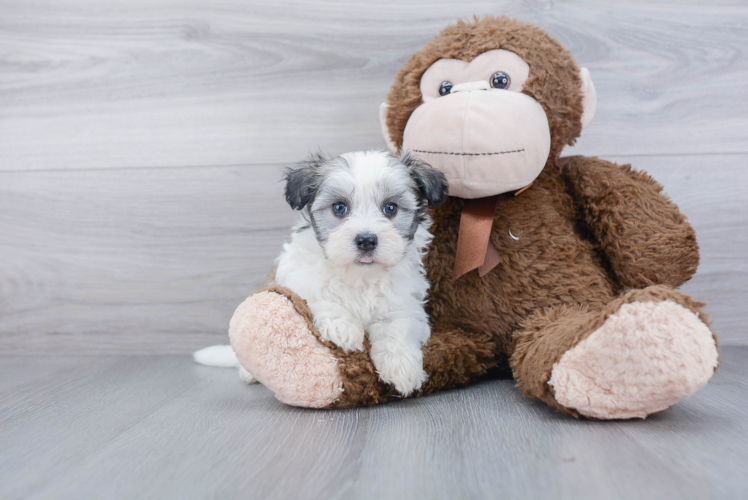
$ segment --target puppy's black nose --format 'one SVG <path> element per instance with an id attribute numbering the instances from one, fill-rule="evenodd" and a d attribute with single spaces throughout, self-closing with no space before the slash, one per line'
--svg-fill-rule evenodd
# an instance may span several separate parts
<path id="1" fill-rule="evenodd" d="M 372 234 L 361 234 L 356 237 L 356 244 L 357 248 L 363 251 L 367 252 L 371 251 L 375 249 L 378 243 L 378 239 L 376 235 Z"/>

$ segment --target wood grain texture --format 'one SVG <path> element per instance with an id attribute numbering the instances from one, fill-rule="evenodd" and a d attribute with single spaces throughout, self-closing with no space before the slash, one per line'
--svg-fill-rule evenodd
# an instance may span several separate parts
<path id="1" fill-rule="evenodd" d="M 748 413 L 746 347 L 723 348 L 723 363 L 710 385 L 668 411 L 643 420 L 615 422 L 578 421 L 522 396 L 511 380 L 484 382 L 468 388 L 366 409 L 318 411 L 283 406 L 261 385 L 243 386 L 234 370 L 200 367 L 186 357 L 141 356 L 0 358 L 0 498 L 38 500 L 54 498 L 309 499 L 550 499 L 736 499 L 748 496 Z"/>
<path id="2" fill-rule="evenodd" d="M 570 49 L 579 63 L 591 69 L 599 95 L 598 115 L 579 143 L 578 151 L 587 154 L 748 152 L 745 135 L 748 121 L 748 59 L 743 48 L 748 46 L 748 4 L 741 0 L 713 2 L 640 1 L 434 1 L 267 2 L 144 0 L 87 4 L 74 0 L 2 0 L 0 23 L 1 62 L 0 170 L 226 165 L 292 161 L 318 146 L 338 152 L 384 146 L 378 126 L 378 109 L 399 67 L 445 25 L 471 15 L 504 14 L 543 26 Z"/>
<path id="3" fill-rule="evenodd" d="M 579 63 L 591 68 L 599 96 L 597 115 L 578 143 L 564 154 L 594 154 L 649 171 L 662 182 L 696 227 L 702 251 L 700 273 L 683 289 L 709 302 L 715 328 L 723 343 L 748 343 L 748 268 L 748 139 L 748 63 L 744 50 L 748 40 L 748 5 L 744 2 L 598 1 L 337 2 L 137 0 L 88 4 L 72 0 L 0 0 L 0 353 L 185 353 L 210 343 L 225 342 L 227 323 L 235 307 L 264 280 L 294 218 L 281 196 L 280 170 L 318 147 L 335 153 L 383 146 L 377 110 L 399 66 L 445 25 L 472 14 L 508 14 L 544 27 L 570 49 Z"/>
<path id="4" fill-rule="evenodd" d="M 0 301 L 0 351 L 92 352 L 127 353 L 186 352 L 207 342 L 226 341 L 228 320 L 239 302 L 263 283 L 296 216 L 281 197 L 280 169 L 271 166 L 179 169 L 132 169 L 97 171 L 5 173 L 0 188 L 0 253 L 3 257 Z"/>

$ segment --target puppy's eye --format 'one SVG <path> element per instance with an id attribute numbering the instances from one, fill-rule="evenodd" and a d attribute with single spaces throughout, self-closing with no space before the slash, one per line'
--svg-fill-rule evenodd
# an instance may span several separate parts
<path id="1" fill-rule="evenodd" d="M 505 89 L 509 87 L 511 80 L 508 74 L 507 74 L 502 71 L 498 71 L 491 76 L 490 83 L 492 88 L 499 89 Z"/>
<path id="2" fill-rule="evenodd" d="M 388 217 L 393 217 L 397 214 L 398 208 L 394 203 L 390 202 L 384 205 L 383 209 L 382 209 L 384 214 Z"/>
<path id="3" fill-rule="evenodd" d="M 334 215 L 338 217 L 342 217 L 346 214 L 348 210 L 348 206 L 343 202 L 337 202 L 332 205 L 332 210 Z"/>
<path id="4" fill-rule="evenodd" d="M 440 96 L 444 96 L 450 93 L 453 86 L 452 82 L 447 81 L 443 81 L 439 89 L 439 92 Z"/>

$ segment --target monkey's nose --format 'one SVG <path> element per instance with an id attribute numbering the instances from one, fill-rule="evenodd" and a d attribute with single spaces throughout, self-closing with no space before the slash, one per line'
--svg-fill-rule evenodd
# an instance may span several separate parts
<path id="1" fill-rule="evenodd" d="M 375 249 L 378 243 L 378 239 L 376 235 L 367 233 L 358 235 L 355 240 L 357 248 L 365 252 L 369 252 Z"/>
<path id="2" fill-rule="evenodd" d="M 455 85 L 451 88 L 450 93 L 454 93 L 463 91 L 482 90 L 490 90 L 490 85 L 488 81 L 480 80 L 482 81 L 476 81 L 463 83 Z"/>

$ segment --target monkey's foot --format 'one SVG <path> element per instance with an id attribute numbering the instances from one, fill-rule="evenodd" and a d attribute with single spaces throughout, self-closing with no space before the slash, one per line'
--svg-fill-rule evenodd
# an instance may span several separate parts
<path id="1" fill-rule="evenodd" d="M 289 405 L 318 408 L 328 407 L 339 399 L 342 389 L 342 382 L 339 375 L 336 359 L 311 331 L 310 320 L 298 313 L 289 297 L 271 291 L 262 291 L 250 297 L 238 307 L 232 318 L 229 329 L 231 343 L 241 365 L 259 381 L 273 392 L 278 400 Z"/>
<path id="2" fill-rule="evenodd" d="M 667 409 L 682 398 L 691 395 L 709 381 L 718 364 L 718 355 L 715 340 L 710 329 L 689 309 L 669 300 L 658 302 L 634 302 L 623 304 L 617 312 L 606 319 L 603 325 L 563 355 L 554 366 L 548 384 L 553 387 L 555 399 L 562 405 L 571 408 L 588 417 L 607 419 L 643 418 L 650 414 Z"/>

